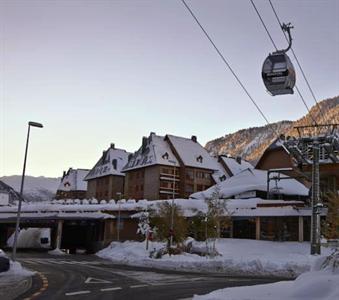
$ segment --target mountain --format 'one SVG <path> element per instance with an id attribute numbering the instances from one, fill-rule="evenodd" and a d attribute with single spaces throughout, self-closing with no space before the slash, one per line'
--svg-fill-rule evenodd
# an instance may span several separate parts
<path id="1" fill-rule="evenodd" d="M 211 154 L 223 154 L 230 155 L 234 157 L 239 156 L 255 164 L 265 150 L 277 137 L 269 125 L 259 127 L 254 127 L 240 130 L 234 133 L 226 135 L 208 142 L 205 147 Z M 270 124 L 278 134 L 297 136 L 297 131 L 293 128 L 296 126 L 302 126 L 314 123 L 313 118 L 318 124 L 329 123 L 339 123 L 339 96 L 324 100 L 319 102 L 320 110 L 316 104 L 311 108 L 309 113 L 297 121 L 282 121 Z M 322 116 L 323 114 L 325 117 L 325 121 Z"/>
<path id="2" fill-rule="evenodd" d="M 40 201 L 44 201 L 53 199 L 56 193 L 56 191 L 60 183 L 61 178 L 52 178 L 40 176 L 40 177 L 29 176 L 25 176 L 24 189 L 23 195 L 25 200 L 35 202 Z M 21 175 L 14 175 L 12 176 L 6 176 L 0 177 L 0 180 L 8 185 L 18 192 L 20 192 L 21 179 Z"/>

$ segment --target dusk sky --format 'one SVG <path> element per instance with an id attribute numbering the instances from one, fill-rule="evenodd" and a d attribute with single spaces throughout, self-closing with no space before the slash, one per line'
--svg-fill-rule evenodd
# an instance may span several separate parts
<path id="1" fill-rule="evenodd" d="M 153 131 L 160 135 L 168 133 L 186 137 L 197 136 L 202 146 L 208 141 L 243 128 L 265 125 L 264 121 L 224 64 L 180 0 L 70 0 L 64 1 L 58 0 L 0 0 L 1 51 L 0 62 L 0 176 L 21 174 L 28 120 L 43 123 L 44 129 L 32 128 L 26 175 L 58 177 L 69 168 L 92 168 L 104 150 L 113 142 L 119 148 L 132 152 L 139 148 L 142 137 Z M 249 0 L 186 0 L 192 9 L 271 122 L 297 119 L 307 112 L 297 94 L 273 97 L 267 94 L 261 79 L 261 67 L 266 56 L 274 49 Z M 339 94 L 339 0 L 272 0 L 282 22 L 292 22 L 293 47 L 319 101 Z M 286 49 L 286 42 L 267 0 L 254 0 L 278 47 Z M 310 107 L 315 104 L 295 63 L 297 71 L 297 84 Z"/>

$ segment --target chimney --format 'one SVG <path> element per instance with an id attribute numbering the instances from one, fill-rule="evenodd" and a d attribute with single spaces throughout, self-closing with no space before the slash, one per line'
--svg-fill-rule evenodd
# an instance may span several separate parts
<path id="1" fill-rule="evenodd" d="M 197 143 L 197 136 L 193 135 L 192 134 L 191 139 L 193 142 Z"/>
<path id="2" fill-rule="evenodd" d="M 66 171 L 63 171 L 63 177 L 62 177 L 63 179 L 66 175 Z"/>
<path id="3" fill-rule="evenodd" d="M 106 151 L 104 150 L 102 154 L 102 159 L 104 162 L 105 159 Z"/>
<path id="4" fill-rule="evenodd" d="M 148 139 L 147 137 L 143 137 L 142 140 L 142 152 L 144 152 L 146 148 Z"/>
<path id="5" fill-rule="evenodd" d="M 242 159 L 241 156 L 237 156 L 236 158 L 236 162 L 239 164 L 241 164 Z"/>
<path id="6" fill-rule="evenodd" d="M 115 144 L 113 143 L 111 143 L 110 146 L 111 149 L 115 149 Z"/>

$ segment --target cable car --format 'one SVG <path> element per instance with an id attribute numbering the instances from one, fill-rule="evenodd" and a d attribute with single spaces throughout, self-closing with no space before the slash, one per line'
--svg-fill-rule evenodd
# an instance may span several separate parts
<path id="1" fill-rule="evenodd" d="M 262 78 L 265 86 L 267 90 L 272 96 L 279 95 L 289 94 L 293 94 L 293 87 L 295 86 L 296 78 L 295 70 L 291 61 L 287 54 L 283 51 L 278 51 L 269 55 L 265 60 L 262 69 Z"/>
<path id="2" fill-rule="evenodd" d="M 293 89 L 295 85 L 296 81 L 296 75 L 294 67 L 290 59 L 286 53 L 291 47 L 292 43 L 292 39 L 290 29 L 293 28 L 290 23 L 282 25 L 282 30 L 288 33 L 289 40 L 289 44 L 287 49 L 283 50 L 279 50 L 270 54 L 265 60 L 263 64 L 262 71 L 262 78 L 265 86 L 267 90 L 272 96 L 288 94 L 294 94 Z"/>

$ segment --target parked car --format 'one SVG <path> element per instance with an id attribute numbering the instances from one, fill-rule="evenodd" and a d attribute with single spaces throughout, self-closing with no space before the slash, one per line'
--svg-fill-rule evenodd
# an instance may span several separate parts
<path id="1" fill-rule="evenodd" d="M 10 267 L 10 263 L 9 259 L 4 252 L 0 248 L 0 273 L 3 272 L 4 272 L 8 271 Z"/>

